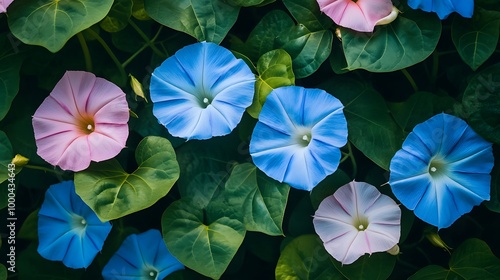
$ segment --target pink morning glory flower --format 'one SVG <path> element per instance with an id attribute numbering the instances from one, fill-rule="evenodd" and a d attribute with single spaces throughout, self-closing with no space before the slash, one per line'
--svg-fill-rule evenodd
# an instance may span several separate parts
<path id="1" fill-rule="evenodd" d="M 321 11 L 331 18 L 338 25 L 358 31 L 363 32 L 372 32 L 378 21 L 391 14 L 393 7 L 391 0 L 359 0 L 355 1 L 351 0 L 317 0 Z"/>
<path id="2" fill-rule="evenodd" d="M 332 195 L 324 199 L 320 204 L 313 218 L 314 227 L 316 232 L 324 243 L 326 250 L 337 260 L 343 264 L 351 264 L 366 253 L 383 252 L 390 250 L 399 242 L 400 236 L 401 210 L 397 204 L 389 197 L 380 193 L 377 188 L 367 183 L 353 181 L 341 187 Z"/>
<path id="3" fill-rule="evenodd" d="M 441 113 L 416 126 L 403 143 L 402 149 L 397 152 L 391 161 L 389 183 L 396 198 L 409 209 L 414 211 L 415 215 L 424 221 L 441 229 L 448 227 L 464 214 L 470 212 L 475 205 L 479 205 L 482 201 L 490 199 L 491 170 L 494 164 L 494 158 L 492 150 L 492 144 L 481 137 L 464 121 L 452 115 Z"/>
<path id="4" fill-rule="evenodd" d="M 38 155 L 51 164 L 60 166 L 64 170 L 80 171 L 86 169 L 92 160 L 98 162 L 115 157 L 125 146 L 129 131 L 128 127 L 129 111 L 125 95 L 121 89 L 114 84 L 91 73 L 79 71 L 67 71 L 50 94 L 42 103 L 35 113 L 32 120 L 37 148 Z"/>
<path id="5" fill-rule="evenodd" d="M 8 6 L 14 1 L 12 0 L 0 0 L 0 13 L 6 13 Z"/>

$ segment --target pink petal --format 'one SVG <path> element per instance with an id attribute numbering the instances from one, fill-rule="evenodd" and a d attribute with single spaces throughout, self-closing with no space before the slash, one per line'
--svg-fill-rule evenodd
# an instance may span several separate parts
<path id="1" fill-rule="evenodd" d="M 85 110 L 89 115 L 93 115 L 102 109 L 105 105 L 112 106 L 120 106 L 120 108 L 116 108 L 115 111 L 123 110 L 124 107 L 126 107 L 128 112 L 128 106 L 125 95 L 119 87 L 112 83 L 104 79 L 100 78 L 96 78 L 92 90 L 89 95 L 88 100 L 86 104 Z M 127 122 L 128 120 L 128 114 L 127 115 Z"/>
<path id="2" fill-rule="evenodd" d="M 92 160 L 97 162 L 109 159 L 115 157 L 125 146 L 125 140 L 127 139 L 129 131 L 127 125 L 121 125 L 103 124 L 105 125 L 96 126 L 96 130 L 88 136 L 88 141 L 90 149 L 90 156 Z M 99 131 L 105 131 L 105 134 L 98 132 Z"/>
<path id="3" fill-rule="evenodd" d="M 0 13 L 5 13 L 8 7 L 13 1 L 14 0 L 0 0 Z"/>
<path id="4" fill-rule="evenodd" d="M 320 10 L 333 19 L 335 23 L 341 26 L 362 32 L 372 32 L 377 21 L 389 15 L 392 10 L 392 2 L 389 0 L 359 0 L 355 2 L 351 0 L 317 0 L 320 7 Z"/>
<path id="5" fill-rule="evenodd" d="M 44 156 L 42 158 L 53 165 L 59 165 L 64 170 L 80 171 L 86 169 L 90 164 L 90 150 L 87 141 L 87 137 L 82 135 L 75 131 L 70 131 L 57 134 L 38 140 L 37 143 L 38 148 L 37 153 Z"/>
<path id="6" fill-rule="evenodd" d="M 96 81 L 96 77 L 91 73 L 80 71 L 67 71 L 49 95 L 56 100 L 67 112 L 76 117 L 79 116 L 85 116 L 86 112 L 85 108 L 86 108 L 88 99 L 92 89 Z"/>

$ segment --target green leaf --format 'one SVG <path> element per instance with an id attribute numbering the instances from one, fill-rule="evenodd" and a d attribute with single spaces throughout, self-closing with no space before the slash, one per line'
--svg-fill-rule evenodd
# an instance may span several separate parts
<path id="1" fill-rule="evenodd" d="M 389 278 L 392 273 L 396 263 L 396 256 L 391 255 L 385 252 L 380 252 L 370 255 L 366 254 L 362 256 L 352 264 L 343 266 L 339 261 L 333 260 L 333 263 L 339 272 L 341 272 L 347 279 L 368 280 L 384 280 Z"/>
<path id="2" fill-rule="evenodd" d="M 359 80 L 344 76 L 340 78 L 331 79 L 328 83 L 323 84 L 322 87 L 328 92 L 332 92 L 344 105 L 344 113 L 347 119 L 349 139 L 354 145 L 359 150 L 375 163 L 388 171 L 390 162 L 395 153 L 401 148 L 404 137 L 403 131 L 401 129 L 388 112 L 387 106 L 383 98 L 368 84 Z"/>
<path id="3" fill-rule="evenodd" d="M 283 2 L 294 18 L 298 22 L 304 25 L 308 29 L 312 31 L 317 31 L 329 29 L 332 26 L 333 22 L 328 16 L 320 11 L 319 6 L 316 0 L 283 0 Z"/>
<path id="4" fill-rule="evenodd" d="M 440 266 L 434 265 L 425 267 L 410 277 L 409 280 L 434 280 L 476 279 L 497 279 L 500 274 L 500 260 L 493 254 L 491 250 L 485 242 L 481 240 L 473 238 L 465 241 L 453 252 L 449 264 L 449 269 L 446 269 Z"/>
<path id="5" fill-rule="evenodd" d="M 303 24 L 299 24 L 291 28 L 282 32 L 278 39 L 278 46 L 288 52 L 292 58 L 293 68 L 296 78 L 304 78 L 313 74 L 330 55 L 332 47 L 333 35 L 330 30 L 310 31 Z"/>
<path id="6" fill-rule="evenodd" d="M 245 7 L 255 6 L 259 5 L 265 1 L 263 0 L 226 0 L 226 4 L 227 3 L 234 6 Z"/>
<path id="7" fill-rule="evenodd" d="M 229 5 L 222 0 L 200 0 L 196 1 L 186 0 L 179 0 L 175 1 L 167 0 L 145 0 L 145 9 L 149 16 L 158 22 L 166 26 L 179 31 L 184 32 L 194 37 L 199 41 L 208 41 L 218 44 L 222 41 L 236 21 L 239 11 L 239 7 Z"/>
<path id="8" fill-rule="evenodd" d="M 360 69 L 364 69 L 373 72 L 389 72 L 399 70 L 413 65 L 422 61 L 430 55 L 434 50 L 439 40 L 441 33 L 441 21 L 435 16 L 429 16 L 426 12 L 408 10 L 403 14 L 399 15 L 397 19 L 390 24 L 376 27 L 374 33 L 361 33 L 345 28 L 341 28 L 342 43 L 347 63 L 347 69 L 351 70 Z"/>
<path id="9" fill-rule="evenodd" d="M 282 251 L 276 267 L 275 274 L 277 280 L 299 279 L 334 280 L 341 280 L 346 279 L 335 268 L 329 255 L 324 248 L 322 243 L 316 235 L 302 235 L 292 240 Z"/>
<path id="10" fill-rule="evenodd" d="M 22 225 L 17 235 L 18 238 L 26 239 L 31 240 L 37 240 L 38 238 L 38 215 L 39 209 L 37 209 L 29 214 L 28 216 L 22 224 Z"/>
<path id="11" fill-rule="evenodd" d="M 132 0 L 115 0 L 109 12 L 106 16 L 100 23 L 100 27 L 104 30 L 108 32 L 117 32 L 122 30 L 128 25 L 128 21 L 132 14 L 132 7 L 133 5 Z"/>
<path id="12" fill-rule="evenodd" d="M 470 66 L 474 71 L 482 65 L 494 52 L 498 43 L 498 40 L 500 32 L 500 12 L 486 10 L 476 6 L 472 19 L 469 19 L 461 17 L 455 17 L 452 26 L 452 36 L 453 42 L 462 60 Z"/>
<path id="13" fill-rule="evenodd" d="M 290 187 L 269 178 L 252 164 L 248 163 L 235 165 L 225 185 L 225 188 L 222 194 L 224 202 L 223 204 L 225 209 L 221 210 L 228 213 L 226 216 L 234 217 L 243 222 L 247 230 L 261 232 L 270 235 L 283 235 L 282 225 Z M 210 215 L 213 207 L 208 209 L 208 215 Z M 217 207 L 221 204 L 215 204 Z M 221 211 L 220 208 L 215 211 Z"/>
<path id="14" fill-rule="evenodd" d="M 469 122 L 469 124 L 476 132 L 489 141 L 500 144 L 500 130 L 498 129 L 500 125 L 500 64 L 496 64 L 480 72 L 472 78 L 464 92 L 462 103 L 464 108 L 464 112 Z"/>
<path id="15" fill-rule="evenodd" d="M 145 10 L 144 5 L 144 0 L 132 0 L 133 4 L 132 11 L 132 16 L 137 19 L 142 21 L 151 19 Z"/>
<path id="16" fill-rule="evenodd" d="M 285 51 L 281 49 L 277 49 L 266 53 L 257 61 L 257 70 L 259 74 L 255 86 L 255 93 L 252 105 L 246 110 L 252 117 L 257 118 L 267 97 L 272 90 L 279 87 L 293 85 L 295 84 L 295 77 L 292 68 L 292 60 L 289 54 Z"/>
<path id="17" fill-rule="evenodd" d="M 13 100 L 16 96 L 19 90 L 19 82 L 20 80 L 19 73 L 22 62 L 21 58 L 18 56 L 9 55 L 11 56 L 0 57 L 0 64 L 1 65 L 0 72 L 0 121 L 4 118 L 8 112 L 11 106 Z"/>
<path id="18" fill-rule="evenodd" d="M 12 146 L 6 134 L 2 131 L 0 131 L 0 183 L 3 182 L 9 178 L 8 174 L 11 173 L 7 170 L 9 170 L 9 165 L 14 157 L 13 152 Z"/>
<path id="19" fill-rule="evenodd" d="M 6 280 L 7 278 L 7 268 L 2 264 L 0 264 L 0 280 Z"/>
<path id="20" fill-rule="evenodd" d="M 97 163 L 92 163 L 90 167 L 84 171 L 75 174 L 75 182 L 76 192 L 86 204 L 90 206 L 102 221 L 116 219 L 149 207 L 168 193 L 179 176 L 179 168 L 174 150 L 168 140 L 160 137 L 150 136 L 143 139 L 136 148 L 135 155 L 138 167 L 134 172 L 130 174 L 124 171 L 116 159 Z"/>
<path id="21" fill-rule="evenodd" d="M 295 24 L 288 14 L 280 10 L 273 10 L 264 16 L 251 32 L 248 37 L 246 43 L 232 39 L 232 49 L 244 54 L 249 57 L 252 61 L 256 61 L 264 54 L 272 50 L 277 49 L 278 42 L 277 41 L 278 36 L 284 31 L 292 28 Z"/>
<path id="22" fill-rule="evenodd" d="M 72 36 L 98 22 L 104 18 L 109 11 L 113 3 L 113 0 L 84 0 L 80 1 L 64 0 L 28 0 L 24 1 L 15 1 L 9 8 L 9 27 L 13 34 L 24 43 L 43 46 L 53 53 L 59 51 Z"/>
<path id="23" fill-rule="evenodd" d="M 212 222 L 208 222 L 204 221 L 204 211 L 192 206 L 183 199 L 182 199 L 171 204 L 165 211 L 162 217 L 162 230 L 164 240 L 170 252 L 181 262 L 188 267 L 203 275 L 216 279 L 220 278 L 226 269 L 242 243 L 245 235 L 245 228 L 243 224 L 237 220 L 226 217 L 222 217 Z"/>

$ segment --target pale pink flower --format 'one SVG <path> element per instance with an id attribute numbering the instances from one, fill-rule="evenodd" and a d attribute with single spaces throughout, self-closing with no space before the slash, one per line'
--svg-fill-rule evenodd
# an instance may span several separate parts
<path id="1" fill-rule="evenodd" d="M 124 147 L 129 133 L 128 127 L 129 111 L 125 95 L 121 89 L 114 84 L 91 73 L 79 71 L 67 71 L 50 94 L 42 103 L 33 116 L 33 125 L 38 155 L 51 164 L 60 166 L 64 170 L 80 171 L 86 169 L 92 161 L 98 162 L 115 157 Z"/>
<path id="2" fill-rule="evenodd" d="M 315 230 L 323 242 L 326 249 L 334 258 L 343 264 L 350 264 L 366 253 L 383 252 L 389 250 L 399 243 L 400 235 L 401 209 L 391 198 L 380 193 L 376 187 L 366 183 L 353 181 L 341 187 L 332 195 L 327 197 L 321 202 L 313 220 Z"/>
<path id="3" fill-rule="evenodd" d="M 14 0 L 0 0 L 0 13 L 6 13 L 6 11 L 8 7 L 13 1 Z"/>
<path id="4" fill-rule="evenodd" d="M 377 22 L 382 19 L 391 14 L 393 6 L 391 0 L 356 0 L 358 1 L 350 0 L 317 0 L 321 11 L 331 18 L 338 25 L 358 31 L 363 32 L 372 32 Z"/>

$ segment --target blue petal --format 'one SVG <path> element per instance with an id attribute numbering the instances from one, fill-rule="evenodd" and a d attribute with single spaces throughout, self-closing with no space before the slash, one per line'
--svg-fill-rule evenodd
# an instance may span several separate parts
<path id="1" fill-rule="evenodd" d="M 177 51 L 175 55 L 164 61 L 153 73 L 150 86 L 151 98 L 153 102 L 153 113 L 172 135 L 188 139 L 207 139 L 212 137 L 225 135 L 230 133 L 240 121 L 245 110 L 253 101 L 255 77 L 243 60 L 235 58 L 229 50 L 212 43 L 203 42 L 187 46 Z M 204 102 L 205 97 L 210 103 L 207 108 Z"/>
<path id="2" fill-rule="evenodd" d="M 104 279 L 150 279 L 146 276 L 148 270 L 154 270 L 158 272 L 157 279 L 162 279 L 173 272 L 184 268 L 184 266 L 173 256 L 169 252 L 158 230 L 150 230 L 140 234 L 132 234 L 125 239 L 119 249 L 111 258 L 102 270 L 102 275 Z"/>
<path id="3" fill-rule="evenodd" d="M 458 12 L 461 16 L 469 18 L 472 17 L 474 9 L 474 0 L 408 0 L 408 4 L 411 8 L 416 9 L 420 9 L 427 12 L 436 12 L 441 20 L 449 17 L 447 16 L 453 12 Z"/>
<path id="4" fill-rule="evenodd" d="M 38 251 L 42 257 L 50 260 L 61 261 L 67 266 L 73 268 L 80 268 L 87 267 L 91 264 L 97 253 L 101 250 L 105 240 L 111 229 L 111 225 L 109 222 L 103 223 L 98 220 L 97 216 L 81 199 L 75 192 L 73 181 L 68 181 L 53 185 L 48 189 L 43 203 L 39 212 L 38 227 L 38 236 L 39 240 Z M 87 221 L 86 226 L 79 225 L 73 220 L 83 218 Z M 53 211 L 59 211 L 59 214 Z"/>
<path id="5" fill-rule="evenodd" d="M 343 106 L 337 99 L 323 90 L 307 89 L 295 86 L 277 88 L 269 94 L 260 113 L 258 122 L 254 129 L 250 144 L 250 153 L 256 166 L 270 177 L 301 190 L 311 190 L 328 175 L 334 172 L 338 167 L 341 154 L 339 148 L 347 143 L 347 124 L 342 111 Z M 305 132 L 305 136 L 310 133 L 311 138 L 308 144 L 302 143 L 300 139 Z"/>
<path id="6" fill-rule="evenodd" d="M 432 184 L 430 179 L 430 175 L 426 174 L 422 174 L 411 177 L 406 179 L 402 179 L 393 181 L 391 173 L 390 184 L 392 191 L 398 200 L 406 207 L 411 210 L 415 210 L 415 209 L 422 199 L 425 193 L 432 189 Z M 428 220 L 422 219 L 426 222 Z"/>

